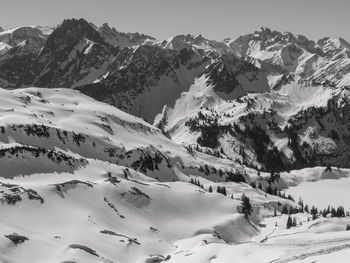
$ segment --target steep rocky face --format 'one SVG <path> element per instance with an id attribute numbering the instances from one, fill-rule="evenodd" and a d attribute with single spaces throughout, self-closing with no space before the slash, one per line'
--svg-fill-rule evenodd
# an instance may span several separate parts
<path id="1" fill-rule="evenodd" d="M 97 29 L 100 34 L 104 40 L 108 43 L 113 46 L 117 46 L 121 48 L 128 47 L 136 46 L 145 43 L 145 41 L 153 41 L 156 39 L 152 37 L 151 36 L 137 33 L 125 33 L 117 31 L 114 27 L 110 27 L 106 22 L 102 26 Z"/>
<path id="2" fill-rule="evenodd" d="M 163 49 L 157 46 L 143 45 L 135 49 L 124 49 L 117 55 L 108 70 L 108 75 L 99 82 L 78 88 L 82 92 L 99 100 L 107 102 L 135 115 L 145 118 L 148 121 L 153 122 L 154 117 L 161 112 L 163 107 L 168 104 L 173 104 L 176 99 L 180 96 L 181 92 L 186 91 L 193 82 L 194 77 L 204 70 L 205 65 L 209 63 L 208 58 L 200 56 L 191 50 L 185 49 L 177 51 Z"/>
<path id="3" fill-rule="evenodd" d="M 24 41 L 15 46 L 11 48 L 5 53 L 0 56 L 0 85 L 4 86 L 8 88 L 16 88 L 28 85 L 34 81 L 35 75 L 33 71 L 32 66 L 36 61 L 37 50 L 34 43 L 30 40 L 24 40 Z"/>
<path id="4" fill-rule="evenodd" d="M 47 54 L 52 54 L 55 58 L 59 58 L 63 56 L 67 56 L 74 47 L 83 39 L 88 39 L 94 42 L 101 44 L 105 44 L 105 42 L 101 36 L 98 33 L 88 22 L 83 19 L 71 19 L 69 20 L 64 20 L 62 24 L 53 32 L 47 40 L 43 49 L 40 55 L 43 56 Z"/>
<path id="5" fill-rule="evenodd" d="M 43 87 L 71 87 L 76 83 L 90 77 L 88 76 L 95 73 L 95 78 L 104 73 L 106 66 L 114 51 L 103 39 L 99 34 L 89 23 L 82 19 L 74 19 L 70 20 L 65 20 L 50 36 L 47 40 L 43 49 L 37 59 L 37 63 L 34 65 L 37 76 L 33 84 Z"/>
<path id="6" fill-rule="evenodd" d="M 24 86 L 35 85 L 42 87 L 71 87 L 77 83 L 89 83 L 104 74 L 107 67 L 108 63 L 115 51 L 112 47 L 107 44 L 99 34 L 89 23 L 82 19 L 74 19 L 70 20 L 66 20 L 49 36 L 47 40 L 43 37 L 41 39 L 43 44 L 38 52 L 37 43 L 30 38 L 25 40 L 18 44 L 5 54 L 0 57 L 1 78 L 6 87 L 16 88 Z M 28 34 L 21 34 L 25 38 Z M 19 39 L 13 37 L 10 39 Z"/>
<path id="7" fill-rule="evenodd" d="M 317 41 L 317 45 L 321 48 L 323 52 L 329 56 L 333 56 L 338 53 L 344 53 L 348 55 L 349 58 L 350 56 L 349 54 L 350 50 L 350 45 L 348 42 L 341 38 L 337 38 L 333 37 L 334 38 L 326 37 Z"/>
<path id="8" fill-rule="evenodd" d="M 233 55 L 223 55 L 208 67 L 205 72 L 208 76 L 207 84 L 213 85 L 215 91 L 224 93 L 232 96 L 232 99 L 247 94 L 247 92 L 264 92 L 269 91 L 269 88 L 266 77 L 262 71 L 250 63 L 238 58 Z"/>

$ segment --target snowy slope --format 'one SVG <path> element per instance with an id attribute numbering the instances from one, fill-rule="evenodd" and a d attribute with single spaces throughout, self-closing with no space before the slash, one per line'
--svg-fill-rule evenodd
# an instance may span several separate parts
<path id="1" fill-rule="evenodd" d="M 237 164 L 224 157 L 203 153 L 176 143 L 163 135 L 162 131 L 139 119 L 106 104 L 100 103 L 71 89 L 53 89 L 30 88 L 9 91 L 0 89 L 0 163 L 2 170 L 0 181 L 0 203 L 1 207 L 0 236 L 0 261 L 15 263 L 24 261 L 37 262 L 153 262 L 231 262 L 233 256 L 240 262 L 268 262 L 313 257 L 326 260 L 331 252 L 341 260 L 341 255 L 345 255 L 349 237 L 344 231 L 349 219 L 328 218 L 307 222 L 308 214 L 295 215 L 303 225 L 289 230 L 285 229 L 287 215 L 279 215 L 283 205 L 298 206 L 293 201 L 268 194 L 241 181 L 230 181 L 230 171 L 241 171 L 246 182 L 266 183 L 269 173 L 263 173 L 259 176 L 256 171 Z M 328 179 L 322 175 L 324 168 L 282 173 L 278 184 L 281 190 L 296 186 L 303 181 Z M 253 205 L 253 213 L 248 222 L 240 212 L 242 193 L 250 197 Z M 227 196 L 215 192 L 218 186 L 226 186 Z M 189 183 L 190 179 L 199 180 L 202 187 Z M 317 239 L 318 247 L 308 244 L 312 240 Z M 342 175 L 347 178 L 350 174 L 345 170 Z M 278 216 L 272 217 L 276 207 Z M 207 192 L 210 187 L 214 189 L 214 193 Z"/>
<path id="2" fill-rule="evenodd" d="M 194 85 L 177 100 L 174 107 L 166 107 L 162 114 L 158 115 L 155 124 L 161 122 L 165 124 L 165 129 L 172 137 L 174 141 L 191 145 L 196 148 L 200 147 L 204 152 L 208 148 L 223 152 L 232 160 L 239 161 L 249 166 L 267 168 L 269 161 L 265 158 L 265 153 L 279 152 L 280 160 L 271 161 L 274 169 L 283 170 L 287 167 L 303 167 L 312 166 L 317 164 L 325 166 L 329 164 L 348 167 L 349 150 L 347 144 L 347 127 L 349 100 L 349 91 L 341 89 L 331 89 L 320 86 L 305 86 L 294 82 L 286 85 L 277 92 L 273 93 L 261 93 L 249 94 L 236 100 L 235 97 L 220 96 L 213 91 L 213 87 L 207 83 L 206 78 L 197 78 Z M 295 140 L 297 144 L 291 145 L 291 140 Z M 265 138 L 262 144 L 259 138 Z M 292 139 L 293 134 L 298 136 Z"/>

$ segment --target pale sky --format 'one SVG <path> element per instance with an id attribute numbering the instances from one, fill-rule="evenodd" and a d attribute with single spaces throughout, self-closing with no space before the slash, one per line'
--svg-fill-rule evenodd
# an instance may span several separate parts
<path id="1" fill-rule="evenodd" d="M 148 34 L 160 39 L 164 39 L 177 34 L 196 34 L 200 33 L 207 38 L 218 40 L 222 40 L 227 37 L 235 38 L 241 35 L 249 33 L 262 26 L 266 26 L 279 31 L 288 31 L 305 35 L 310 38 L 316 40 L 325 36 L 338 36 L 350 41 L 350 0 L 170 0 L 59 0 L 0 0 L 0 26 L 6 29 L 23 25 L 45 25 L 54 26 L 62 22 L 66 18 L 83 18 L 97 25 L 107 22 L 118 30 L 124 32 L 138 32 Z"/>

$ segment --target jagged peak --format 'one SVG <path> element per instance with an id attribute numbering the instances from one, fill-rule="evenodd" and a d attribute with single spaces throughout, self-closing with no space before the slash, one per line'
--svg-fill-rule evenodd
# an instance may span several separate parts
<path id="1" fill-rule="evenodd" d="M 0 25 L 0 32 L 1 32 L 5 31 Z"/>
<path id="2" fill-rule="evenodd" d="M 260 27 L 253 32 L 256 33 L 270 34 L 274 31 L 272 30 L 268 27 L 262 26 Z"/>
<path id="3" fill-rule="evenodd" d="M 283 37 L 283 39 L 288 40 L 292 40 L 300 42 L 310 42 L 310 41 L 314 42 L 314 41 L 309 39 L 309 38 L 304 35 L 300 34 L 295 34 L 289 31 L 283 31 L 285 32 L 280 31 L 267 27 L 260 27 L 253 32 L 253 35 L 258 36 L 274 36 Z"/>
<path id="4" fill-rule="evenodd" d="M 83 39 L 87 39 L 92 41 L 104 45 L 108 45 L 105 41 L 92 25 L 82 18 L 78 19 L 72 18 L 74 19 L 65 19 L 52 33 L 48 38 L 43 49 L 41 53 L 43 55 L 49 53 L 65 53 L 71 49 Z"/>
<path id="5" fill-rule="evenodd" d="M 117 30 L 113 27 L 112 27 L 107 23 L 103 23 L 101 27 L 98 28 L 99 31 L 102 30 L 117 32 Z"/>
<path id="6" fill-rule="evenodd" d="M 322 38 L 317 41 L 317 45 L 318 45 L 323 48 L 326 46 L 330 47 L 330 46 L 335 49 L 341 49 L 343 48 L 350 49 L 350 43 L 349 43 L 345 40 L 343 38 L 337 37 L 326 37 Z"/>
<path id="7" fill-rule="evenodd" d="M 114 46 L 119 46 L 123 48 L 127 46 L 132 46 L 136 45 L 143 44 L 144 41 L 149 40 L 155 40 L 155 38 L 151 36 L 143 34 L 137 33 L 139 32 L 132 33 L 128 32 L 128 33 L 121 32 L 112 27 L 107 23 L 103 23 L 98 29 L 98 31 L 105 40 L 110 44 Z"/>
<path id="8" fill-rule="evenodd" d="M 103 23 L 101 27 L 100 26 L 98 32 L 104 31 L 108 31 L 113 32 L 120 35 L 127 37 L 131 39 L 146 38 L 150 39 L 155 40 L 155 38 L 149 35 L 144 34 L 137 32 L 123 32 L 119 31 L 114 27 L 111 26 L 107 23 Z"/>
<path id="9" fill-rule="evenodd" d="M 97 27 L 94 23 L 90 22 L 90 24 L 97 32 L 98 30 L 98 25 Z"/>

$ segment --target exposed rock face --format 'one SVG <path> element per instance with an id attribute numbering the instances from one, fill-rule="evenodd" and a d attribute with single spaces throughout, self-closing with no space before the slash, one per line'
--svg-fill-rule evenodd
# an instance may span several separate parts
<path id="1" fill-rule="evenodd" d="M 152 37 L 147 35 L 137 33 L 125 33 L 117 31 L 114 27 L 110 27 L 106 22 L 102 26 L 97 29 L 100 34 L 104 39 L 107 42 L 111 45 L 120 47 L 120 48 L 136 46 L 142 44 L 146 41 L 153 41 L 156 39 Z"/>

